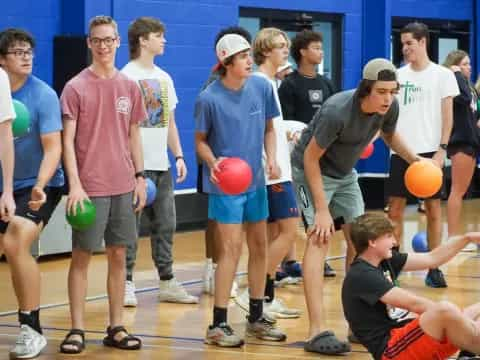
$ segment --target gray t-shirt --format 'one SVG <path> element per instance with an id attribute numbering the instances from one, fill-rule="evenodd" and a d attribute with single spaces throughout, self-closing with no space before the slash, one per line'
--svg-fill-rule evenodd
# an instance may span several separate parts
<path id="1" fill-rule="evenodd" d="M 322 174 L 335 178 L 342 178 L 351 173 L 362 152 L 374 137 L 378 130 L 388 133 L 394 133 L 398 117 L 399 111 L 398 101 L 394 100 L 388 112 L 384 115 L 363 113 L 360 108 L 359 100 L 354 90 L 348 90 L 336 94 L 329 98 L 316 113 L 314 117 L 302 134 L 291 155 L 292 165 L 303 170 L 303 156 L 305 149 L 313 136 L 320 147 L 326 150 L 320 161 Z"/>

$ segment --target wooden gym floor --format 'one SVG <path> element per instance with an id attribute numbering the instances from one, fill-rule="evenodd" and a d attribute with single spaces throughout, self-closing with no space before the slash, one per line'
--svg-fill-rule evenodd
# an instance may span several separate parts
<path id="1" fill-rule="evenodd" d="M 139 305 L 134 309 L 125 309 L 124 322 L 128 329 L 142 337 L 144 346 L 140 351 L 127 352 L 105 348 L 102 344 L 107 318 L 107 300 L 105 294 L 106 261 L 103 254 L 95 255 L 90 266 L 86 324 L 87 348 L 79 357 L 91 359 L 214 359 L 278 359 L 329 358 L 303 352 L 302 343 L 307 334 L 308 324 L 302 285 L 291 286 L 277 290 L 277 295 L 290 306 L 302 309 L 303 313 L 300 319 L 278 321 L 279 326 L 287 332 L 288 338 L 286 343 L 275 343 L 249 339 L 242 349 L 225 349 L 203 345 L 203 339 L 207 325 L 211 322 L 212 297 L 201 293 L 201 280 L 204 262 L 204 249 L 203 232 L 176 233 L 174 251 L 176 277 L 187 287 L 188 291 L 202 297 L 199 305 L 157 303 L 157 276 L 151 261 L 149 241 L 145 238 L 140 241 L 138 259 L 135 275 Z M 41 321 L 49 344 L 39 359 L 67 359 L 73 356 L 58 354 L 59 345 L 70 326 L 67 290 L 68 255 L 39 260 L 42 273 Z M 463 306 L 480 300 L 480 257 L 475 253 L 461 253 L 443 268 L 449 287 L 445 289 L 427 289 L 423 283 L 425 272 L 406 273 L 400 278 L 401 286 L 436 300 L 447 299 Z M 335 258 L 329 262 L 337 272 L 337 278 L 326 280 L 325 305 L 328 327 L 334 330 L 340 338 L 346 338 L 347 327 L 343 315 L 340 298 L 340 288 L 344 273 L 344 245 L 340 232 L 334 238 L 329 255 Z M 14 342 L 17 334 L 17 308 L 7 264 L 0 262 L 0 360 L 8 359 L 8 351 Z M 465 231 L 480 230 L 480 200 L 465 201 L 463 218 Z M 408 207 L 405 225 L 405 239 L 410 239 L 417 231 L 425 229 L 425 217 L 417 212 L 415 207 Z M 240 334 L 244 331 L 245 315 L 232 301 L 229 308 L 229 321 Z M 371 358 L 361 345 L 353 345 L 353 352 L 346 357 L 355 360 Z M 242 289 L 245 285 L 246 249 L 245 249 L 237 277 Z M 300 227 L 297 241 L 299 254 L 303 251 L 303 235 Z M 402 249 L 411 250 L 410 241 L 405 241 Z"/>

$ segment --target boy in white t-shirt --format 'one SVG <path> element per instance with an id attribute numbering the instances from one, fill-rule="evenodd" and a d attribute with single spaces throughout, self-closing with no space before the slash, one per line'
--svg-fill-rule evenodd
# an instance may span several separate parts
<path id="1" fill-rule="evenodd" d="M 0 195 L 0 219 L 7 222 L 15 215 L 15 202 L 13 196 L 13 180 L 14 158 L 14 149 L 12 129 L 12 121 L 15 117 L 15 113 L 13 107 L 10 89 L 10 85 L 8 77 L 4 70 L 0 68 L 0 163 L 2 171 L 3 185 L 3 191 Z"/>
<path id="2" fill-rule="evenodd" d="M 170 75 L 154 64 L 154 57 L 163 54 L 166 41 L 164 35 L 165 29 L 163 24 L 157 19 L 150 17 L 140 17 L 131 23 L 128 30 L 128 36 L 130 56 L 131 61 L 122 69 L 123 73 L 137 82 L 142 92 L 148 115 L 148 119 L 141 125 L 141 133 L 143 146 L 145 175 L 153 180 L 157 188 L 156 197 L 152 205 L 144 209 L 143 214 L 149 218 L 152 244 L 152 256 L 160 278 L 159 293 L 160 301 L 183 303 L 198 303 L 198 297 L 188 294 L 184 287 L 174 278 L 172 267 L 173 262 L 172 253 L 173 236 L 176 228 L 176 215 L 172 177 L 167 152 L 167 144 L 174 156 L 178 182 L 185 181 L 187 170 L 176 124 L 174 114 L 175 108 L 178 101 L 173 82 Z M 125 290 L 124 305 L 133 307 L 137 305 L 133 275 L 137 249 L 137 242 L 127 248 L 127 276 Z"/>
<path id="3" fill-rule="evenodd" d="M 453 114 L 453 98 L 460 93 L 453 72 L 441 66 L 430 61 L 427 52 L 429 37 L 428 28 L 425 24 L 416 22 L 406 25 L 401 31 L 402 49 L 407 65 L 398 70 L 398 76 L 400 85 L 399 100 L 400 112 L 397 126 L 397 130 L 410 148 L 423 157 L 430 157 L 438 166 L 443 167 L 446 154 L 446 150 L 452 128 Z M 392 154 L 390 164 L 390 173 L 386 188 L 390 203 L 389 218 L 395 222 L 395 233 L 398 244 L 402 241 L 403 214 L 408 193 L 403 180 L 408 164 L 396 154 Z M 440 190 L 437 194 L 425 200 L 428 241 L 430 251 L 439 246 L 441 242 L 441 206 L 440 202 L 442 191 Z M 425 280 L 427 286 L 438 288 L 447 286 L 446 282 L 440 269 L 430 269 Z"/>

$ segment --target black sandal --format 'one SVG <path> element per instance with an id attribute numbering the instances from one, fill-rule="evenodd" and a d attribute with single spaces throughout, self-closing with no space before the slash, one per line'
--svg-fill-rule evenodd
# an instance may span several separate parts
<path id="1" fill-rule="evenodd" d="M 60 347 L 60 351 L 61 353 L 70 354 L 78 354 L 82 352 L 85 348 L 85 334 L 83 330 L 79 329 L 71 329 L 69 333 L 66 335 L 64 340 L 61 344 Z M 74 335 L 77 335 L 81 337 L 83 341 L 80 341 L 71 339 L 69 338 Z"/>
<path id="2" fill-rule="evenodd" d="M 107 331 L 107 336 L 103 340 L 103 344 L 106 346 L 113 347 L 124 350 L 135 350 L 140 349 L 142 344 L 141 339 L 130 334 L 127 331 L 124 326 L 117 326 L 113 328 L 109 326 L 106 331 Z M 127 335 L 120 340 L 116 340 L 115 337 L 119 332 L 123 332 Z M 137 343 L 131 344 L 128 343 L 134 341 Z"/>
<path id="3" fill-rule="evenodd" d="M 305 343 L 304 350 L 309 352 L 313 352 L 328 355 L 337 355 L 352 351 L 349 343 L 338 340 L 333 332 L 327 330 L 317 335 Z"/>

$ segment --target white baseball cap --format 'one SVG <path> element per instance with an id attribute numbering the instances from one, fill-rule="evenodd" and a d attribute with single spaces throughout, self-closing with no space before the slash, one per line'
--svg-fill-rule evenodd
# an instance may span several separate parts
<path id="1" fill-rule="evenodd" d="M 225 59 L 242 51 L 250 49 L 251 47 L 247 40 L 243 37 L 237 34 L 227 34 L 220 38 L 221 39 L 217 42 L 216 49 L 216 53 L 218 58 L 220 62 L 223 62 Z"/>
<path id="2" fill-rule="evenodd" d="M 386 59 L 382 58 L 376 58 L 371 60 L 364 66 L 362 74 L 363 79 L 375 81 L 379 80 L 379 74 L 383 71 L 389 71 L 395 74 L 395 79 L 397 79 L 397 73 L 396 68 L 393 63 L 392 63 Z"/>

